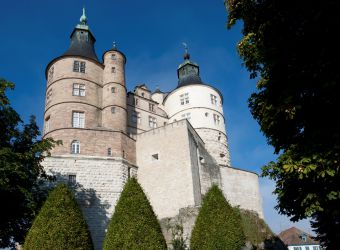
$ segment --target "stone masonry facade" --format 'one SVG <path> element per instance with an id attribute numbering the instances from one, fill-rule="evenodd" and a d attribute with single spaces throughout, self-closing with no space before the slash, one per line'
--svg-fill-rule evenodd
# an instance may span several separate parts
<path id="1" fill-rule="evenodd" d="M 114 207 L 127 180 L 132 176 L 136 176 L 150 201 L 157 216 L 161 222 L 164 233 L 170 243 L 169 233 L 163 227 L 168 223 L 172 224 L 180 218 L 184 226 L 186 236 L 190 237 L 192 227 L 204 195 L 213 184 L 218 185 L 232 205 L 257 212 L 259 216 L 263 217 L 262 207 L 257 174 L 230 167 L 231 163 L 223 109 L 223 97 L 219 90 L 203 82 L 199 75 L 199 66 L 190 60 L 190 55 L 186 53 L 183 61 L 177 69 L 178 85 L 171 92 L 163 92 L 159 89 L 152 91 L 144 84 L 139 84 L 131 92 L 127 91 L 125 79 L 126 56 L 114 46 L 103 54 L 103 61 L 98 60 L 94 47 L 95 39 L 87 24 L 87 19 L 84 13 L 79 23 L 72 32 L 70 48 L 62 55 L 54 59 L 47 65 L 46 72 L 47 81 L 44 120 L 44 138 L 51 137 L 56 140 L 60 140 L 64 143 L 55 147 L 43 163 L 47 173 L 55 175 L 58 181 L 68 183 L 73 189 L 90 229 L 95 249 L 101 249 L 108 222 L 114 211 Z"/>

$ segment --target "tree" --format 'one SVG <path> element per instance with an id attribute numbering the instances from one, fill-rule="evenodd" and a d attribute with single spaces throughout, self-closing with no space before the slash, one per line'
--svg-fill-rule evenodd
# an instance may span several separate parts
<path id="1" fill-rule="evenodd" d="M 18 113 L 11 107 L 5 91 L 14 88 L 14 84 L 1 78 L 0 80 L 0 198 L 2 202 L 2 216 L 0 216 L 0 247 L 14 247 L 15 242 L 22 243 L 36 213 L 40 207 L 46 195 L 45 190 L 39 185 L 45 180 L 49 179 L 43 170 L 41 163 L 45 156 L 55 143 L 52 139 L 48 139 L 38 140 L 40 133 L 33 116 L 30 119 L 28 124 L 23 124 Z"/>
<path id="2" fill-rule="evenodd" d="M 109 223 L 108 230 L 104 242 L 103 250 L 110 250 L 115 249 L 119 250 L 142 249 L 167 249 L 166 243 L 156 216 L 155 215 L 150 204 L 141 187 L 135 178 L 130 178 L 125 185 L 120 197 L 115 208 L 115 211 Z"/>
<path id="3" fill-rule="evenodd" d="M 78 205 L 73 195 L 67 186 L 63 184 L 58 184 L 50 193 L 46 201 L 34 221 L 32 226 L 29 231 L 25 240 L 24 247 L 25 250 L 63 250 L 70 249 L 88 250 L 93 249 L 92 240 L 86 222 Z"/>
<path id="4" fill-rule="evenodd" d="M 245 236 L 242 229 L 241 221 L 241 217 L 239 213 L 231 207 L 224 197 L 222 192 L 215 184 L 206 194 L 204 198 L 192 232 L 190 244 L 190 249 L 195 250 L 234 250 L 241 249 L 245 244 Z"/>
<path id="5" fill-rule="evenodd" d="M 227 0 L 226 5 L 228 12 L 228 28 L 232 27 L 238 19 L 243 21 L 243 37 L 238 46 L 239 53 L 252 78 L 258 77 L 257 90 L 249 99 L 249 105 L 252 115 L 258 122 L 262 131 L 279 156 L 276 162 L 271 162 L 263 168 L 262 176 L 267 176 L 277 182 L 275 192 L 278 202 L 277 208 L 280 213 L 290 216 L 293 222 L 308 217 L 312 217 L 314 221 L 312 225 L 317 233 L 317 239 L 330 249 L 340 249 L 340 174 L 339 170 L 340 156 L 340 123 L 338 117 L 338 110 L 340 106 L 340 72 L 338 68 L 339 51 L 338 44 L 335 34 L 339 26 L 338 14 L 340 10 L 338 1 L 330 0 L 315 2 L 306 1 L 234 0 Z"/>

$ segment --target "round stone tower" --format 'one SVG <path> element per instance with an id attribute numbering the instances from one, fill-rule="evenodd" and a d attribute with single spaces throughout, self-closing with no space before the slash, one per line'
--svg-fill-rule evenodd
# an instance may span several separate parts
<path id="1" fill-rule="evenodd" d="M 169 123 L 183 119 L 187 119 L 203 140 L 207 151 L 214 157 L 218 164 L 230 166 L 230 158 L 225 127 L 225 119 L 223 113 L 223 97 L 219 90 L 207 84 L 202 82 L 199 73 L 199 65 L 191 61 L 186 48 L 186 52 L 184 55 L 184 62 L 180 64 L 177 70 L 178 78 L 179 79 L 177 88 L 168 95 L 164 101 L 165 110 L 169 117 Z"/>
<path id="2" fill-rule="evenodd" d="M 127 94 L 125 83 L 125 68 L 126 58 L 124 54 L 117 49 L 115 43 L 113 48 L 105 52 L 103 56 L 104 66 L 105 64 L 103 75 L 103 92 L 102 123 L 103 127 L 123 131 L 125 134 L 127 130 L 127 113 L 126 92 Z"/>
<path id="3" fill-rule="evenodd" d="M 52 60 L 46 67 L 46 76 L 47 80 L 46 99 L 44 118 L 44 137 L 51 137 L 63 141 L 63 145 L 54 148 L 52 152 L 59 155 L 72 154 L 82 154 L 95 155 L 93 144 L 90 144 L 91 135 L 91 131 L 101 127 L 101 99 L 97 92 L 102 92 L 102 78 L 103 66 L 98 59 L 94 49 L 95 38 L 89 29 L 84 11 L 80 19 L 80 23 L 76 26 L 71 34 L 71 43 L 69 49 L 62 55 Z"/>

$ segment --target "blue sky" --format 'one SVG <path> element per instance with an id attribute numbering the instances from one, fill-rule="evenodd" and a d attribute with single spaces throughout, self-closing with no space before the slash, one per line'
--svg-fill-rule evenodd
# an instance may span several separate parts
<path id="1" fill-rule="evenodd" d="M 0 6 L 0 76 L 15 83 L 17 88 L 9 94 L 13 106 L 26 121 L 31 114 L 36 115 L 39 126 L 42 127 L 45 95 L 45 81 L 44 70 L 49 61 L 65 52 L 69 45 L 69 37 L 81 14 L 81 7 L 86 6 L 89 26 L 97 40 L 95 47 L 98 57 L 101 58 L 103 52 L 111 48 L 113 41 L 117 42 L 118 48 L 127 56 L 126 74 L 127 86 L 130 91 L 136 84 L 145 83 L 153 90 L 158 86 L 164 91 L 172 90 L 177 84 L 176 68 L 181 63 L 184 50 L 181 42 L 187 42 L 191 59 L 199 64 L 202 80 L 220 89 L 224 96 L 224 109 L 232 161 L 233 166 L 250 170 L 260 173 L 261 166 L 276 158 L 271 147 L 267 145 L 266 140 L 259 130 L 259 126 L 252 117 L 247 106 L 247 99 L 255 89 L 255 81 L 249 79 L 249 73 L 244 68 L 236 50 L 237 43 L 241 38 L 241 23 L 230 30 L 226 29 L 227 14 L 222 0 L 174 0 L 170 1 L 132 0 L 86 0 L 60 1 L 36 0 L 28 1 L 20 0 L 18 1 L 1 1 Z M 287 217 L 278 215 L 274 208 L 276 199 L 271 193 L 274 188 L 274 182 L 261 178 L 260 184 L 266 221 L 276 233 L 292 226 Z M 311 232 L 308 222 L 304 221 L 294 225 L 307 232 Z"/>

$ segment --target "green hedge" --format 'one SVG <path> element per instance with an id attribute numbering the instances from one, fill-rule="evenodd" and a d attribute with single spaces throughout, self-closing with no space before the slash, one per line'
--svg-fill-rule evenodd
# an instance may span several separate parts
<path id="1" fill-rule="evenodd" d="M 104 243 L 104 250 L 110 250 L 115 249 L 123 250 L 144 249 L 148 250 L 155 249 L 167 249 L 166 243 L 156 216 L 155 215 L 150 204 L 141 187 L 135 178 L 130 178 L 126 184 L 122 192 L 119 200 L 115 208 L 115 211 L 110 221 Z"/>
<path id="2" fill-rule="evenodd" d="M 51 191 L 46 201 L 35 219 L 31 228 L 25 240 L 24 247 L 25 250 L 88 250 L 93 249 L 93 246 L 89 230 L 78 205 L 73 195 L 66 185 L 60 184 Z"/>
<path id="3" fill-rule="evenodd" d="M 242 248 L 245 244 L 245 237 L 242 229 L 240 213 L 231 207 L 224 197 L 222 192 L 215 184 L 207 193 L 205 196 L 193 229 L 190 244 L 190 250 L 237 250 Z"/>

